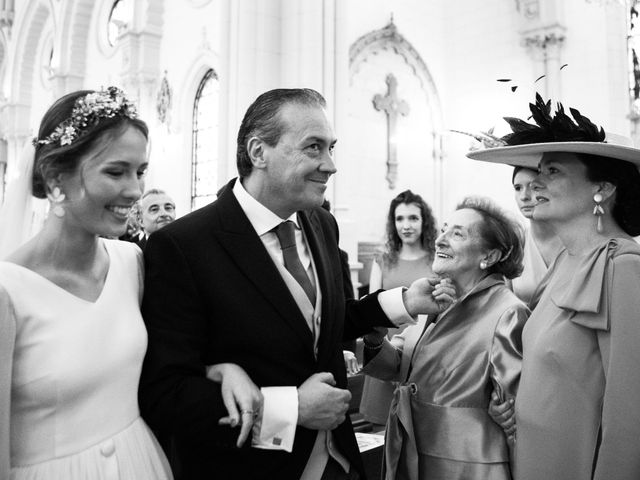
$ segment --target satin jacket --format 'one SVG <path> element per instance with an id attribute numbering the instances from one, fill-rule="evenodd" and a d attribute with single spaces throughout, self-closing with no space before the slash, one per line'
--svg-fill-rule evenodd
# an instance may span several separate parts
<path id="1" fill-rule="evenodd" d="M 394 478 L 403 444 L 407 457 L 402 463 L 410 465 L 413 472 L 411 478 L 418 478 L 418 457 L 424 455 L 460 462 L 487 464 L 509 462 L 510 454 L 503 430 L 492 421 L 487 412 L 491 393 L 495 388 L 502 400 L 514 397 L 517 391 L 522 357 L 521 333 L 530 311 L 506 286 L 501 276 L 495 274 L 486 277 L 469 292 L 446 311 L 433 323 L 422 321 L 385 343 L 380 351 L 365 367 L 365 372 L 382 379 L 401 381 L 395 393 L 388 422 L 385 455 L 386 478 Z"/>

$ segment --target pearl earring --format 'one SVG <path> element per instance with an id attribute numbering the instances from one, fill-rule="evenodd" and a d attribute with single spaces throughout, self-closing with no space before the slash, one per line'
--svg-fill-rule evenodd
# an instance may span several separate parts
<path id="1" fill-rule="evenodd" d="M 598 233 L 602 233 L 603 229 L 602 218 L 605 212 L 601 204 L 602 200 L 603 202 L 603 197 L 600 193 L 596 193 L 593 197 L 595 204 L 594 208 L 593 213 L 597 218 L 596 229 Z"/>
<path id="2" fill-rule="evenodd" d="M 483 270 L 487 269 L 488 266 L 487 261 L 483 260 L 480 263 L 480 269 Z"/>
<path id="3" fill-rule="evenodd" d="M 61 218 L 65 216 L 65 211 L 61 203 L 65 200 L 66 196 L 61 190 L 60 188 L 56 186 L 51 191 L 47 196 L 50 201 L 52 202 L 53 206 L 52 211 L 57 217 Z"/>

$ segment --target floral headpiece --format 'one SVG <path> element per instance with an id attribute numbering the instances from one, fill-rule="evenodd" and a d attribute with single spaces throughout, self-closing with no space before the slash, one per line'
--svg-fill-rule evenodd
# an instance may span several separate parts
<path id="1" fill-rule="evenodd" d="M 32 143 L 35 147 L 59 142 L 60 146 L 70 145 L 75 140 L 86 133 L 89 129 L 97 124 L 102 118 L 112 118 L 116 116 L 123 116 L 134 119 L 138 116 L 136 107 L 119 88 L 111 86 L 104 90 L 90 93 L 76 100 L 70 117 L 59 124 L 51 134 L 43 139 L 34 138 Z"/>

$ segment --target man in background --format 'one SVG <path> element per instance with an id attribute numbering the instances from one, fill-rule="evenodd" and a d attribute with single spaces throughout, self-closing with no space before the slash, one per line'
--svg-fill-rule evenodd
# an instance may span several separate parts
<path id="1" fill-rule="evenodd" d="M 135 242 L 140 248 L 144 250 L 148 238 L 150 234 L 162 228 L 175 220 L 176 216 L 175 203 L 171 197 L 164 191 L 159 189 L 150 189 L 144 193 L 138 202 L 138 218 L 141 229 L 141 232 Z"/>

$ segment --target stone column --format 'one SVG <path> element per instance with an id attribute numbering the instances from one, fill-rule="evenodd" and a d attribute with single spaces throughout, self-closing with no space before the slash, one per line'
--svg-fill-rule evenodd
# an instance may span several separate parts
<path id="1" fill-rule="evenodd" d="M 562 76 L 560 72 L 562 65 L 562 47 L 564 43 L 566 28 L 564 24 L 564 3 L 553 0 L 516 0 L 518 10 L 520 14 L 520 31 L 522 43 L 533 61 L 533 75 L 532 82 L 538 78 L 544 76 L 536 85 L 538 92 L 545 98 L 551 98 L 558 101 L 562 100 Z"/>

